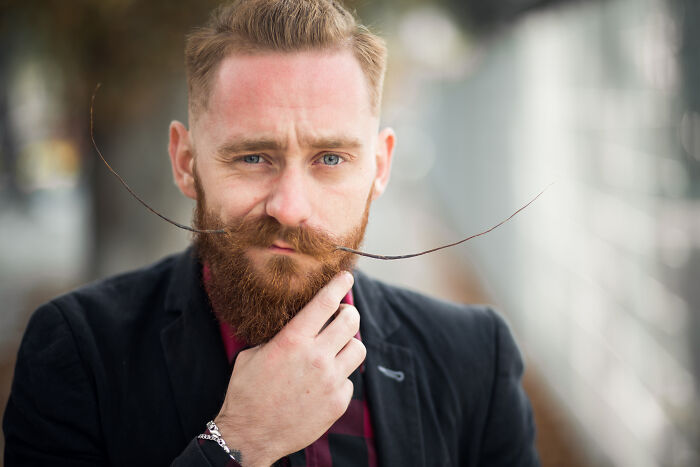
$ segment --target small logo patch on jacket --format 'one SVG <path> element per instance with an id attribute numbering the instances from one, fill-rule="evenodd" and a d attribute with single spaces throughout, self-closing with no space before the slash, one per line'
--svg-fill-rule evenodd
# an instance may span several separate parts
<path id="1" fill-rule="evenodd" d="M 387 368 L 380 365 L 378 365 L 377 368 L 382 374 L 399 382 L 401 382 L 405 379 L 405 375 L 403 371 L 397 370 L 392 370 Z"/>

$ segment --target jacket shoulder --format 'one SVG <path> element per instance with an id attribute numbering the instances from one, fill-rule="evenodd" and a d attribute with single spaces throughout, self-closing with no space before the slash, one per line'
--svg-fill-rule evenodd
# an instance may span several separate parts
<path id="1" fill-rule="evenodd" d="M 149 287 L 158 287 L 161 283 L 163 279 L 168 279 L 177 261 L 184 253 L 177 253 L 179 254 L 170 255 L 152 264 L 136 269 L 118 274 L 89 283 L 55 298 L 51 301 L 59 303 L 72 299 L 88 299 L 117 294 L 124 296 L 125 292 L 134 293 L 134 291 L 145 290 Z"/>
<path id="2" fill-rule="evenodd" d="M 142 339 L 146 336 L 152 336 L 167 321 L 166 308 L 168 294 L 178 261 L 187 252 L 167 257 L 151 265 L 94 282 L 57 297 L 35 311 L 29 322 L 39 328 L 47 326 L 49 322 L 43 310 L 52 309 L 65 321 L 81 347 L 85 345 L 90 347 L 104 345 L 120 347 L 127 345 L 135 339 Z"/>
<path id="3" fill-rule="evenodd" d="M 363 274 L 363 283 L 369 283 L 376 298 L 381 297 L 381 301 L 397 316 L 401 324 L 431 335 L 456 336 L 491 340 L 498 327 L 505 324 L 503 317 L 489 304 L 463 304 L 437 298 L 405 288 L 369 278 Z"/>

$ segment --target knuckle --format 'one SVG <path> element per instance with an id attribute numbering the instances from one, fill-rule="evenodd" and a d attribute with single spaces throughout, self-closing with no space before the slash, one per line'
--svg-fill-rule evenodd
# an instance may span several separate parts
<path id="1" fill-rule="evenodd" d="M 337 389 L 337 382 L 335 377 L 329 373 L 326 373 L 321 379 L 320 384 L 326 394 L 334 393 Z"/>
<path id="2" fill-rule="evenodd" d="M 342 319 L 345 326 L 350 330 L 354 330 L 359 329 L 360 319 L 359 313 L 356 308 L 350 306 L 342 307 L 340 316 Z"/>
<path id="3" fill-rule="evenodd" d="M 245 364 L 254 354 L 256 349 L 252 348 L 251 349 L 247 349 L 240 351 L 237 355 L 235 359 L 234 368 L 237 366 L 241 366 Z"/>
<path id="4" fill-rule="evenodd" d="M 365 359 L 366 355 L 366 347 L 357 339 L 353 338 L 349 343 L 348 350 L 350 354 L 350 360 L 358 365 Z"/>
<path id="5" fill-rule="evenodd" d="M 311 356 L 310 362 L 313 367 L 322 371 L 325 371 L 328 367 L 328 360 L 324 354 L 318 352 Z"/>
<path id="6" fill-rule="evenodd" d="M 349 404 L 350 399 L 351 399 L 354 392 L 354 384 L 348 377 L 345 381 L 344 388 L 346 392 L 346 397 Z"/>
<path id="7" fill-rule="evenodd" d="M 361 361 L 365 359 L 367 352 L 367 350 L 364 344 L 358 340 L 356 339 L 352 339 L 356 342 L 355 347 L 357 348 L 357 352 Z"/>
<path id="8" fill-rule="evenodd" d="M 349 310 L 349 317 L 351 328 L 356 332 L 352 333 L 354 334 L 359 330 L 360 322 L 360 316 L 358 310 L 354 307 L 350 307 Z"/>
<path id="9" fill-rule="evenodd" d="M 318 306 L 325 310 L 337 309 L 338 303 L 332 298 L 330 294 L 324 291 L 317 296 L 317 302 Z"/>
<path id="10" fill-rule="evenodd" d="M 274 339 L 277 346 L 284 350 L 288 350 L 294 347 L 297 347 L 300 343 L 300 336 L 293 332 L 280 332 Z"/>
<path id="11" fill-rule="evenodd" d="M 333 413 L 336 417 L 339 417 L 345 413 L 349 404 L 352 395 L 352 391 L 353 385 L 349 380 L 346 380 L 350 387 L 350 391 L 347 390 L 347 385 L 344 386 L 342 391 L 338 391 L 335 395 L 331 400 L 331 409 Z"/>

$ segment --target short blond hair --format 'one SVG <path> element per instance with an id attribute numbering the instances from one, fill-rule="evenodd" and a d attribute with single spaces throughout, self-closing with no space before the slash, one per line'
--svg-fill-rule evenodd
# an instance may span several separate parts
<path id="1" fill-rule="evenodd" d="M 208 108 L 208 102 L 215 73 L 222 60 L 231 53 L 242 53 L 251 54 L 270 51 L 289 52 L 343 48 L 351 50 L 358 61 L 367 80 L 371 107 L 374 113 L 379 113 L 387 53 L 384 41 L 365 26 L 358 23 L 353 14 L 335 0 L 236 0 L 214 10 L 205 26 L 196 29 L 187 36 L 185 51 L 185 61 L 187 74 L 189 111 L 193 116 Z"/>

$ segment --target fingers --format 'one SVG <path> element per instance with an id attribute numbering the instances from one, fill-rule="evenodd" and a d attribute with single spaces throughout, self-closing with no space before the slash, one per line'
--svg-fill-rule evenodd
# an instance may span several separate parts
<path id="1" fill-rule="evenodd" d="M 346 344 L 336 357 L 337 370 L 346 378 L 347 378 L 359 367 L 366 357 L 366 349 L 363 343 L 358 340 L 359 339 L 351 338 Z"/>
<path id="2" fill-rule="evenodd" d="M 355 307 L 347 304 L 341 304 L 336 316 L 318 335 L 316 338 L 317 345 L 324 349 L 331 355 L 337 355 L 350 339 L 358 333 L 360 324 L 360 317 L 359 313 Z"/>
<path id="3" fill-rule="evenodd" d="M 315 337 L 329 319 L 338 309 L 341 301 L 353 285 L 354 281 L 352 274 L 346 271 L 343 271 L 332 279 L 287 325 L 281 332 L 296 332 L 311 337 Z"/>

